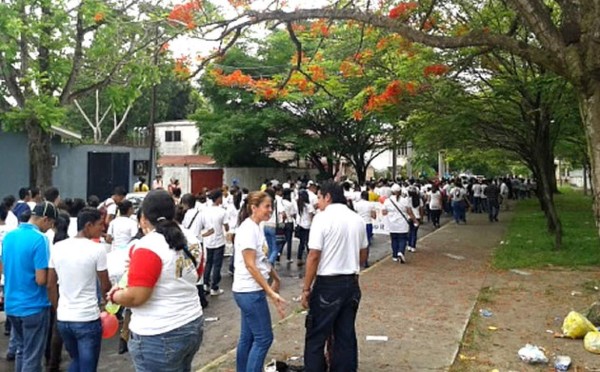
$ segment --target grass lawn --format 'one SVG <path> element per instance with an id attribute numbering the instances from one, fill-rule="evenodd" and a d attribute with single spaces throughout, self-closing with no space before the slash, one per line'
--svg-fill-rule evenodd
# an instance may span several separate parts
<path id="1" fill-rule="evenodd" d="M 493 263 L 495 267 L 503 269 L 531 267 L 542 267 L 550 265 L 568 267 L 600 265 L 600 239 L 593 218 L 591 197 L 585 196 L 580 192 L 569 188 L 561 189 L 562 194 L 556 195 L 555 200 L 563 228 L 563 241 L 561 251 L 554 250 L 553 237 L 547 233 L 545 218 L 537 200 L 533 198 L 519 202 L 503 242 L 495 252 Z"/>

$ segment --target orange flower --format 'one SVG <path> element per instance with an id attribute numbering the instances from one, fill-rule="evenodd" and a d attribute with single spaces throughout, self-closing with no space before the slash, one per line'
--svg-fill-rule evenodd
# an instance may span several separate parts
<path id="1" fill-rule="evenodd" d="M 329 27 L 323 19 L 321 19 L 311 24 L 311 32 L 314 37 L 320 36 L 324 37 L 328 37 L 330 32 Z"/>
<path id="2" fill-rule="evenodd" d="M 177 77 L 181 79 L 185 79 L 189 77 L 191 72 L 190 73 L 190 69 L 188 65 L 189 62 L 187 57 L 183 56 L 176 59 L 174 68 L 174 72 Z"/>
<path id="3" fill-rule="evenodd" d="M 404 89 L 412 96 L 416 95 L 416 89 L 417 89 L 416 85 L 412 82 L 409 82 L 405 84 Z"/>
<path id="4" fill-rule="evenodd" d="M 399 4 L 395 7 L 390 10 L 389 14 L 389 18 L 394 19 L 402 18 L 407 16 L 409 12 L 415 10 L 418 6 L 419 5 L 415 2 L 409 2 L 405 3 L 401 3 Z"/>
<path id="5" fill-rule="evenodd" d="M 297 33 L 301 33 L 305 31 L 306 29 L 305 25 L 299 24 L 294 23 L 293 25 L 292 23 L 292 30 Z"/>
<path id="6" fill-rule="evenodd" d="M 187 3 L 176 5 L 170 13 L 168 17 L 167 16 L 168 20 L 177 25 L 185 25 L 188 29 L 192 29 L 196 27 L 196 22 L 195 24 L 194 18 L 196 14 L 201 8 L 201 2 L 198 0 L 193 0 Z"/>
<path id="7" fill-rule="evenodd" d="M 243 74 L 240 70 L 236 70 L 229 75 L 217 75 L 216 78 L 217 84 L 229 87 L 239 87 L 246 88 L 254 85 L 254 81 L 251 76 Z"/>
<path id="8" fill-rule="evenodd" d="M 313 65 L 308 67 L 309 72 L 311 73 L 311 79 L 317 82 L 325 79 L 326 77 L 325 71 L 321 66 L 315 65 Z"/>
<path id="9" fill-rule="evenodd" d="M 105 18 L 105 14 L 102 12 L 97 12 L 94 16 L 94 22 L 97 23 L 101 23 Z"/>
<path id="10" fill-rule="evenodd" d="M 169 50 L 169 44 L 167 43 L 165 43 L 161 45 L 160 49 L 160 53 L 162 53 L 163 54 L 168 52 Z"/>
<path id="11" fill-rule="evenodd" d="M 362 111 L 358 110 L 355 110 L 352 115 L 354 120 L 357 121 L 361 121 L 363 119 L 363 115 Z"/>
<path id="12" fill-rule="evenodd" d="M 440 76 L 448 72 L 449 71 L 449 67 L 445 65 L 441 64 L 436 64 L 434 65 L 428 66 L 424 68 L 424 76 L 428 77 L 432 75 L 436 76 Z"/>

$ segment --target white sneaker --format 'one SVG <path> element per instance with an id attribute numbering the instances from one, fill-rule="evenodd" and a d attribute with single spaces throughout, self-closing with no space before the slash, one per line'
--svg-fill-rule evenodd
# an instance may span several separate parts
<path id="1" fill-rule="evenodd" d="M 213 296 L 218 296 L 224 293 L 224 290 L 222 289 L 215 290 L 211 289 L 210 291 L 210 295 Z"/>
<path id="2" fill-rule="evenodd" d="M 393 262 L 398 262 L 398 258 L 394 257 L 392 258 Z"/>
<path id="3" fill-rule="evenodd" d="M 416 252 L 416 249 L 413 247 L 408 246 L 407 249 L 409 252 Z"/>
<path id="4" fill-rule="evenodd" d="M 288 258 L 287 263 L 292 263 L 295 261 L 293 259 L 289 259 Z"/>
<path id="5" fill-rule="evenodd" d="M 404 254 L 402 252 L 398 252 L 398 258 L 402 264 L 406 263 L 406 260 Z"/>

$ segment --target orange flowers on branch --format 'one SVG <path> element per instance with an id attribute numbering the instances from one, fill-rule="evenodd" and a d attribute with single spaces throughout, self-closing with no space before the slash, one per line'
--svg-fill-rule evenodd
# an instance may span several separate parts
<path id="1" fill-rule="evenodd" d="M 399 4 L 395 7 L 390 10 L 389 14 L 389 18 L 394 19 L 404 18 L 410 15 L 409 13 L 418 8 L 418 4 L 415 2 L 408 2 L 404 3 Z"/>
<path id="2" fill-rule="evenodd" d="M 170 13 L 168 17 L 168 20 L 175 24 L 181 25 L 185 25 L 188 29 L 192 29 L 196 27 L 195 18 L 196 14 L 201 8 L 201 2 L 198 0 L 193 0 L 187 3 L 176 5 Z"/>
<path id="3" fill-rule="evenodd" d="M 443 75 L 449 71 L 449 67 L 445 65 L 441 64 L 436 64 L 425 67 L 423 72 L 425 77 L 434 76 L 439 76 Z"/>

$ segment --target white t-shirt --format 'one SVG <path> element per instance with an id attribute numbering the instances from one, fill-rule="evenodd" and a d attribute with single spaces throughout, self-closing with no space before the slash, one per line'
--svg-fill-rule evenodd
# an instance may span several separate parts
<path id="1" fill-rule="evenodd" d="M 239 210 L 235 208 L 235 204 L 231 203 L 227 205 L 226 213 L 227 215 L 226 221 L 228 224 L 230 233 L 234 233 L 237 226 L 238 217 L 239 213 Z"/>
<path id="2" fill-rule="evenodd" d="M 116 216 L 117 212 L 117 205 L 111 196 L 98 206 L 98 209 L 101 209 L 102 207 L 106 207 L 106 214 L 109 216 Z"/>
<path id="3" fill-rule="evenodd" d="M 315 212 L 315 210 L 313 206 L 309 203 L 304 205 L 304 209 L 302 213 L 299 212 L 299 208 L 297 206 L 297 201 L 296 204 L 296 209 L 298 210 L 297 219 L 297 224 L 303 228 L 306 229 L 310 229 L 312 221 L 313 216 Z"/>
<path id="4" fill-rule="evenodd" d="M 451 189 L 449 194 L 452 201 L 461 201 L 466 195 L 466 191 L 463 187 L 456 187 L 456 186 Z"/>
<path id="5" fill-rule="evenodd" d="M 435 192 L 429 192 L 429 206 L 430 210 L 441 210 L 442 208 L 442 194 L 439 190 Z"/>
<path id="6" fill-rule="evenodd" d="M 198 265 L 204 266 L 207 256 L 206 247 L 202 247 L 199 240 L 192 231 L 182 226 L 180 227 L 186 238 L 187 242 L 187 246 L 189 251 L 195 258 Z M 203 284 L 203 276 L 199 276 L 197 284 Z"/>
<path id="7" fill-rule="evenodd" d="M 308 194 L 309 198 L 309 202 L 312 206 L 316 208 L 318 203 L 318 199 L 317 195 L 310 190 L 306 190 Z"/>
<path id="8" fill-rule="evenodd" d="M 224 231 L 224 225 L 227 223 L 226 218 L 226 211 L 220 206 L 213 205 L 205 210 L 202 214 L 203 229 L 214 229 L 214 233 L 204 238 L 204 245 L 208 248 L 218 248 L 225 245 L 226 241 Z"/>
<path id="9" fill-rule="evenodd" d="M 482 195 L 482 185 L 477 183 L 475 184 L 473 184 L 472 188 L 474 198 L 475 197 L 481 197 Z"/>
<path id="10" fill-rule="evenodd" d="M 198 279 L 197 271 L 191 260 L 187 258 L 184 252 L 171 249 L 162 235 L 155 232 L 151 232 L 138 241 L 132 251 L 139 249 L 147 249 L 160 258 L 161 264 L 161 271 L 157 281 L 154 285 L 152 293 L 147 302 L 140 306 L 131 308 L 132 312 L 130 329 L 137 334 L 145 336 L 157 335 L 165 333 L 180 327 L 202 316 L 202 310 L 197 292 L 196 283 Z M 132 270 L 130 265 L 129 276 L 129 285 L 133 285 L 131 281 Z"/>
<path id="11" fill-rule="evenodd" d="M 363 199 L 362 199 L 354 203 L 354 208 L 355 210 L 363 220 L 366 224 L 371 224 L 373 223 L 371 215 L 371 212 L 376 209 L 373 203 L 374 202 L 370 202 Z"/>
<path id="12" fill-rule="evenodd" d="M 407 233 L 409 230 L 409 226 L 406 220 L 410 218 L 410 216 L 408 212 L 408 208 L 410 208 L 408 198 L 401 197 L 397 201 L 394 195 L 390 197 L 386 199 L 383 206 L 388 212 L 387 216 L 387 221 L 386 225 L 387 229 L 390 233 Z M 404 215 L 404 217 L 400 212 L 401 211 Z"/>
<path id="13" fill-rule="evenodd" d="M 202 242 L 201 230 L 203 225 L 202 220 L 202 213 L 199 209 L 195 208 L 191 208 L 186 211 L 182 224 L 183 227 L 189 230 L 197 237 L 200 242 Z"/>
<path id="14" fill-rule="evenodd" d="M 296 204 L 288 200 L 282 198 L 282 202 L 285 214 L 286 214 L 286 218 L 284 222 L 289 223 L 293 223 L 297 214 Z"/>
<path id="15" fill-rule="evenodd" d="M 345 205 L 336 203 L 328 205 L 321 213 L 315 215 L 309 237 L 308 248 L 321 251 L 321 257 L 317 271 L 317 275 L 324 276 L 358 274 L 360 270 L 360 249 L 367 248 L 368 242 L 365 223 L 361 217 Z"/>
<path id="16" fill-rule="evenodd" d="M 485 192 L 488 186 L 486 184 L 482 184 L 481 186 L 481 190 L 480 197 L 483 199 L 487 199 L 487 194 L 486 196 Z"/>
<path id="17" fill-rule="evenodd" d="M 105 250 L 101 245 L 86 238 L 69 238 L 53 245 L 50 252 L 49 268 L 53 268 L 56 272 L 60 282 L 57 315 L 58 321 L 86 322 L 98 319 L 100 315 L 100 310 L 98 306 L 97 287 L 97 272 L 107 270 L 107 258 Z"/>
<path id="18" fill-rule="evenodd" d="M 107 232 L 107 234 L 112 236 L 113 240 L 111 244 L 111 249 L 113 250 L 127 248 L 129 244 L 138 231 L 138 226 L 137 222 L 132 219 L 128 217 L 123 216 L 119 216 L 112 220 L 109 225 Z"/>
<path id="19" fill-rule="evenodd" d="M 68 229 L 67 234 L 68 232 L 68 237 L 74 237 L 78 234 L 77 217 L 70 217 Z"/>
<path id="20" fill-rule="evenodd" d="M 6 218 L 5 223 L 9 228 L 10 229 L 15 229 L 18 227 L 19 223 L 18 219 L 14 213 L 13 214 L 12 210 L 9 210 Z"/>
<path id="21" fill-rule="evenodd" d="M 256 256 L 255 263 L 262 276 L 267 280 L 271 268 L 265 252 L 268 248 L 262 228 L 248 217 L 240 225 L 237 229 L 234 246 L 235 251 L 234 258 L 234 276 L 232 290 L 234 292 L 249 292 L 262 290 L 262 288 L 256 281 L 249 272 L 246 267 L 243 256 L 243 251 L 247 249 L 251 249 L 256 251 Z"/>

